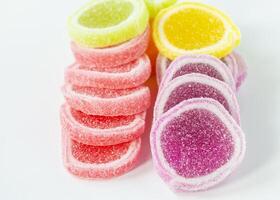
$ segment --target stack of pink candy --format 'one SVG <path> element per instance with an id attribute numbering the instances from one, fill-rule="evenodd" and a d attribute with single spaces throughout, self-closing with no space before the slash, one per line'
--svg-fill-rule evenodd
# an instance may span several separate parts
<path id="1" fill-rule="evenodd" d="M 154 164 L 159 174 L 166 183 L 175 191 L 195 191 L 204 190 L 217 184 L 224 180 L 240 163 L 244 157 L 245 149 L 245 139 L 244 134 L 240 127 L 240 123 L 239 106 L 236 97 L 236 91 L 245 77 L 244 72 L 245 67 L 244 62 L 237 61 L 235 52 L 224 60 L 229 66 L 217 58 L 207 55 L 187 55 L 178 58 L 171 63 L 167 60 L 158 63 L 158 69 L 162 69 L 166 70 L 160 82 L 159 92 L 154 109 L 154 121 L 151 133 L 151 146 Z M 242 63 L 243 67 L 232 66 Z M 237 70 L 236 74 L 231 72 Z"/>
<path id="2" fill-rule="evenodd" d="M 104 48 L 94 48 L 84 47 L 79 45 L 73 41 L 71 47 L 77 61 L 65 70 L 65 84 L 62 89 L 66 102 L 61 108 L 61 118 L 63 141 L 63 154 L 64 164 L 71 173 L 79 177 L 92 179 L 93 178 L 108 178 L 121 175 L 133 168 L 136 164 L 141 145 L 141 136 L 144 132 L 146 111 L 150 105 L 150 89 L 143 84 L 149 79 L 151 72 L 151 66 L 149 58 L 145 53 L 149 40 L 149 27 L 147 27 L 145 32 L 133 39 L 118 45 Z"/>

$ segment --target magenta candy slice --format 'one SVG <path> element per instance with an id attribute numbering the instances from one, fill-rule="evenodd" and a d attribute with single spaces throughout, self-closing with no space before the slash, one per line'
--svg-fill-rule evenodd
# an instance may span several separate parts
<path id="1" fill-rule="evenodd" d="M 213 78 L 217 79 L 226 83 L 234 90 L 235 90 L 235 83 L 230 70 L 228 68 L 222 61 L 212 56 L 206 55 L 185 55 L 173 61 L 168 68 L 165 73 L 161 83 L 161 88 L 168 84 L 170 81 L 179 76 L 192 73 L 198 73 L 206 75 Z"/>
<path id="2" fill-rule="evenodd" d="M 152 128 L 151 135 L 151 142 L 152 156 L 158 172 L 163 179 L 170 187 L 176 191 L 193 191 L 204 190 L 217 184 L 224 180 L 241 162 L 245 153 L 245 137 L 240 127 L 219 102 L 215 100 L 207 98 L 199 98 L 184 101 L 178 104 L 162 115 L 155 123 Z"/>
<path id="3" fill-rule="evenodd" d="M 234 93 L 230 87 L 226 83 L 202 74 L 186 74 L 178 77 L 169 82 L 160 92 L 157 98 L 154 110 L 154 120 L 158 119 L 161 114 L 167 111 L 171 108 L 175 106 L 182 101 L 194 98 L 211 98 L 216 100 L 222 104 L 225 108 L 233 117 L 238 123 L 240 122 L 239 107 Z"/>
<path id="4" fill-rule="evenodd" d="M 82 111 L 84 113 L 90 115 L 111 116 L 132 115 L 141 113 L 145 111 L 149 108 L 151 102 L 150 91 L 148 87 L 144 86 L 140 86 L 136 88 L 126 89 L 121 90 L 101 89 L 89 87 L 83 87 L 68 85 L 63 86 L 62 91 L 69 106 L 76 110 Z"/>
<path id="5" fill-rule="evenodd" d="M 81 178 L 92 179 L 106 179 L 125 174 L 136 166 L 139 157 L 139 153 L 141 148 L 141 139 L 134 140 L 130 142 L 115 145 L 111 146 L 95 146 L 83 144 L 71 139 L 68 133 L 63 132 L 62 136 L 63 144 L 63 157 L 64 165 L 68 170 L 72 174 Z"/>
<path id="6" fill-rule="evenodd" d="M 143 134 L 145 127 L 145 119 L 146 113 L 139 114 L 126 116 L 99 116 L 87 115 L 79 111 L 75 110 L 71 108 L 65 103 L 61 108 L 61 113 L 60 111 L 62 129 L 69 134 L 72 139 L 81 143 L 90 145 L 99 146 L 105 146 L 118 144 L 131 141 L 138 138 Z"/>
<path id="7" fill-rule="evenodd" d="M 103 88 L 114 89 L 124 89 L 136 87 L 142 84 L 148 80 L 150 76 L 151 72 L 151 66 L 150 61 L 147 55 L 143 55 L 143 56 L 136 60 L 127 64 L 115 68 L 101 69 L 94 69 L 88 70 L 78 64 L 75 64 L 67 68 L 65 72 L 65 79 L 67 83 L 74 85 L 89 87 Z"/>
<path id="8" fill-rule="evenodd" d="M 95 48 L 97 49 L 92 48 L 82 47 L 78 45 L 73 42 L 71 43 L 71 47 L 77 62 L 78 63 L 88 69 L 113 68 L 133 61 L 142 56 L 145 52 L 148 46 L 149 40 L 150 29 L 148 27 L 147 30 L 141 35 L 129 41 L 119 45 L 106 48 Z"/>
<path id="9" fill-rule="evenodd" d="M 248 68 L 246 63 L 242 56 L 236 52 L 232 52 L 231 54 L 224 58 L 223 59 L 223 60 L 228 66 L 231 69 L 235 79 L 236 85 L 237 90 L 238 90 L 245 80 L 247 76 L 247 68 Z"/>

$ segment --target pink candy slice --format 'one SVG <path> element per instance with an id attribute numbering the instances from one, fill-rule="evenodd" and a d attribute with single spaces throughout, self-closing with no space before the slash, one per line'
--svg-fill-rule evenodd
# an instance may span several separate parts
<path id="1" fill-rule="evenodd" d="M 149 40 L 149 34 L 150 30 L 149 28 L 141 35 L 136 38 L 124 43 L 119 45 L 106 48 L 93 49 L 93 48 L 82 47 L 78 45 L 73 42 L 71 43 L 71 47 L 77 62 L 81 65 L 86 67 L 89 69 L 111 68 L 125 64 L 133 61 L 142 56 L 145 52 L 148 46 Z"/>
<path id="2" fill-rule="evenodd" d="M 62 106 L 60 113 L 62 128 L 65 132 L 69 134 L 72 139 L 81 143 L 90 145 L 99 146 L 105 146 L 118 144 L 131 141 L 139 137 L 143 134 L 145 127 L 145 117 L 146 113 L 136 114 L 138 115 L 120 116 L 112 117 L 87 115 L 79 111 L 75 110 L 71 108 L 66 104 Z"/>
<path id="3" fill-rule="evenodd" d="M 83 144 L 71 139 L 70 138 L 67 133 L 63 133 L 63 158 L 65 167 L 69 170 L 70 173 L 81 178 L 92 179 L 103 179 L 110 178 L 124 174 L 134 168 L 136 164 L 138 159 L 141 146 L 141 139 L 138 139 L 131 142 L 110 146 L 94 146 Z"/>
<path id="4" fill-rule="evenodd" d="M 236 122 L 219 102 L 212 99 L 203 98 L 193 99 L 181 102 L 162 115 L 152 127 L 151 136 L 151 143 L 152 155 L 155 166 L 159 174 L 168 185 L 175 191 L 195 191 L 204 190 L 217 184 L 224 180 L 241 162 L 245 153 L 245 138 L 243 133 L 239 126 Z"/>
<path id="5" fill-rule="evenodd" d="M 232 76 L 231 72 L 225 64 L 220 60 L 214 57 L 207 55 L 185 55 L 173 61 L 167 69 L 161 82 L 161 88 L 166 86 L 170 81 L 179 76 L 186 75 L 184 74 L 197 73 L 204 74 L 210 77 L 217 79 L 226 83 L 234 90 L 235 90 L 235 82 Z"/>
<path id="6" fill-rule="evenodd" d="M 101 88 L 116 89 L 123 89 L 136 87 L 142 84 L 147 81 L 151 73 L 151 66 L 150 61 L 147 55 L 143 55 L 143 56 L 136 60 L 127 64 L 115 68 L 101 69 L 96 69 L 88 70 L 78 64 L 75 64 L 67 68 L 65 72 L 65 78 L 66 82 L 71 84 L 80 86 Z"/>
<path id="7" fill-rule="evenodd" d="M 236 84 L 236 88 L 239 89 L 242 84 L 245 80 L 247 76 L 247 65 L 245 61 L 241 55 L 236 52 L 234 52 L 232 53 L 223 59 L 223 60 L 229 67 L 231 69 L 235 79 Z"/>
<path id="8" fill-rule="evenodd" d="M 225 108 L 233 117 L 238 123 L 240 122 L 239 109 L 238 103 L 234 93 L 230 87 L 225 83 L 214 78 L 205 75 L 199 74 L 187 74 L 176 78 L 169 82 L 160 92 L 157 98 L 154 110 L 154 119 L 158 119 L 162 114 L 182 101 L 194 98 L 211 98 L 216 100 L 222 104 Z"/>
<path id="9" fill-rule="evenodd" d="M 151 101 L 150 92 L 149 88 L 145 86 L 140 86 L 136 88 L 119 90 L 103 89 L 94 88 L 90 87 L 83 87 L 75 86 L 68 84 L 61 89 L 69 106 L 86 114 L 91 115 L 111 116 L 132 115 L 136 114 L 141 113 L 147 110 L 150 105 Z"/>

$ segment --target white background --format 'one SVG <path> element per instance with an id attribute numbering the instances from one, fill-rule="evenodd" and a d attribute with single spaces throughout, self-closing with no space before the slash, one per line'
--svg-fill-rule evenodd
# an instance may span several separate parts
<path id="1" fill-rule="evenodd" d="M 84 3 L 86 0 L 6 0 L 0 0 L 0 62 L 1 70 L 0 74 L 1 106 L 0 114 L 1 118 L 0 143 L 0 199 L 6 200 L 65 199 L 69 200 L 76 199 L 162 199 L 246 199 L 263 200 L 279 198 L 280 192 L 280 41 L 280 4 L 278 0 L 241 0 L 205 1 L 215 5 L 228 12 L 240 27 L 243 35 L 241 46 L 237 49 L 246 59 L 249 66 L 249 76 L 239 95 L 243 128 L 247 137 L 248 148 L 245 160 L 239 170 L 222 184 L 217 187 L 205 192 L 182 194 L 178 195 L 171 192 L 158 176 L 152 166 L 149 151 L 147 131 L 144 137 L 144 149 L 142 153 L 141 162 L 136 169 L 121 177 L 106 181 L 88 181 L 80 180 L 72 176 L 63 168 L 61 160 L 59 114 L 59 107 L 63 100 L 59 87 L 63 84 L 63 69 L 74 61 L 69 48 L 69 41 L 65 25 L 67 16 Z"/>

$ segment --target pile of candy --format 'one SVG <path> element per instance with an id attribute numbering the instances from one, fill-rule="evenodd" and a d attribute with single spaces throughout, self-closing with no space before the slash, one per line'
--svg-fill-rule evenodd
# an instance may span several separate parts
<path id="1" fill-rule="evenodd" d="M 145 53 L 149 42 L 150 33 L 148 11 L 143 1 L 139 0 L 128 1 L 94 0 L 79 10 L 69 19 L 68 28 L 72 40 L 71 47 L 77 62 L 65 69 L 65 84 L 62 89 L 66 102 L 61 109 L 61 118 L 63 141 L 63 154 L 64 164 L 71 173 L 83 178 L 108 178 L 120 175 L 135 167 L 141 146 L 141 136 L 144 132 L 146 111 L 150 105 L 150 89 L 143 84 L 149 79 L 151 72 L 151 66 L 149 58 Z"/>
<path id="2" fill-rule="evenodd" d="M 69 18 L 68 25 L 69 33 L 72 40 L 71 46 L 76 62 L 65 70 L 65 84 L 62 90 L 67 103 L 61 107 L 61 118 L 63 141 L 63 154 L 64 164 L 71 173 L 83 178 L 108 178 L 120 175 L 135 167 L 141 146 L 140 136 L 144 133 L 146 111 L 151 104 L 150 89 L 143 84 L 149 79 L 152 69 L 149 57 L 157 56 L 155 67 L 159 89 L 154 109 L 154 116 L 150 139 L 153 163 L 160 176 L 174 191 L 196 191 L 208 189 L 223 181 L 242 162 L 245 152 L 245 137 L 240 125 L 240 112 L 236 94 L 246 77 L 247 68 L 242 57 L 233 50 L 239 45 L 241 36 L 238 28 L 226 14 L 211 6 L 200 3 L 186 2 L 176 3 L 176 0 L 93 0 Z M 153 33 L 153 40 L 149 40 L 150 31 Z M 145 53 L 149 45 L 148 57 Z"/>
<path id="3" fill-rule="evenodd" d="M 225 179 L 241 162 L 244 156 L 246 147 L 244 134 L 240 126 L 239 106 L 236 97 L 236 93 L 246 76 L 246 65 L 240 55 L 231 51 L 239 44 L 240 36 L 239 30 L 225 14 L 213 7 L 199 3 L 184 2 L 176 4 L 160 12 L 155 19 L 153 37 L 160 53 L 157 59 L 157 81 L 159 85 L 159 90 L 154 109 L 154 121 L 151 133 L 151 147 L 154 164 L 157 171 L 164 181 L 175 191 L 197 191 L 207 189 L 216 185 Z"/>

